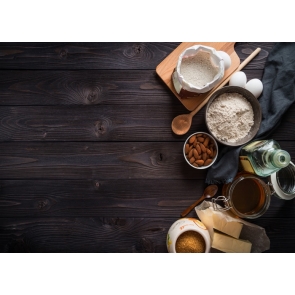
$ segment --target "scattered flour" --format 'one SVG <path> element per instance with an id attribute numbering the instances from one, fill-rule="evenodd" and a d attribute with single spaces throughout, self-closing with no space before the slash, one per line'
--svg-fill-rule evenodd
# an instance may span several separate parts
<path id="1" fill-rule="evenodd" d="M 194 56 L 183 57 L 180 68 L 180 72 L 184 79 L 188 82 L 195 86 L 200 88 L 204 87 L 207 83 L 211 82 L 218 73 L 218 68 L 213 65 L 210 57 L 210 53 L 202 51 L 198 51 Z"/>
<path id="2" fill-rule="evenodd" d="M 224 93 L 214 100 L 211 104 L 208 109 L 207 116 L 207 123 L 212 133 L 220 140 L 230 142 L 235 142 L 245 137 L 250 131 L 251 127 L 254 123 L 254 115 L 252 107 L 248 100 L 238 93 Z"/>

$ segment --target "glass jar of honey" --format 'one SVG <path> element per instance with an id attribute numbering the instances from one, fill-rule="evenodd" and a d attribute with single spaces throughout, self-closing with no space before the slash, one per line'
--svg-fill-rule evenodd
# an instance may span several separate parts
<path id="1" fill-rule="evenodd" d="M 225 209 L 230 209 L 237 217 L 252 219 L 257 218 L 261 216 L 266 212 L 269 207 L 272 193 L 269 187 L 263 180 L 252 174 L 243 172 L 237 174 L 234 180 L 230 183 L 224 184 L 222 188 L 222 195 L 225 196 L 227 205 Z"/>

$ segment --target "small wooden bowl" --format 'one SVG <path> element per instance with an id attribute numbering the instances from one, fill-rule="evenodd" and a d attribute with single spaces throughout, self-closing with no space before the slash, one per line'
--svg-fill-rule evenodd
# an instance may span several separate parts
<path id="1" fill-rule="evenodd" d="M 206 108 L 205 115 L 205 119 L 206 125 L 210 134 L 214 137 L 216 141 L 224 145 L 231 146 L 240 146 L 245 144 L 251 141 L 255 136 L 259 130 L 262 118 L 262 114 L 260 104 L 259 102 L 251 92 L 244 88 L 236 86 L 226 86 L 213 93 L 208 102 Z M 240 94 L 249 101 L 253 109 L 254 117 L 254 123 L 251 128 L 247 135 L 243 138 L 234 142 L 230 142 L 221 140 L 222 139 L 217 138 L 208 125 L 208 120 L 207 116 L 208 110 L 213 101 L 223 93 L 238 93 Z"/>

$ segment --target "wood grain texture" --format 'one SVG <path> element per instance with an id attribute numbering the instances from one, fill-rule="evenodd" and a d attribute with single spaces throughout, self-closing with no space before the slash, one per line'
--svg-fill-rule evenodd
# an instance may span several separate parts
<path id="1" fill-rule="evenodd" d="M 114 180 L 96 179 L 66 180 L 32 180 L 0 180 L 0 191 L 1 195 L 0 206 L 0 217 L 5 218 L 44 217 L 85 217 L 90 218 L 94 216 L 106 217 L 110 217 L 114 216 L 122 218 L 134 217 L 139 218 L 179 218 L 181 212 L 201 197 L 206 186 L 195 179 L 175 179 L 171 180 L 165 179 L 118 179 Z M 295 200 L 285 201 L 273 196 L 271 199 L 271 205 L 268 211 L 264 214 L 263 218 L 270 218 L 273 216 L 281 216 L 285 218 L 293 218 L 295 207 Z M 194 210 L 186 216 L 197 218 L 196 212 Z M 221 195 L 221 186 L 215 196 Z M 165 188 L 164 190 L 159 190 L 159 186 Z"/>
<path id="2" fill-rule="evenodd" d="M 187 111 L 156 74 L 156 66 L 181 43 L 131 43 L 0 43 L 0 252 L 33 252 L 37 253 L 68 252 L 134 253 L 145 252 L 166 253 L 166 235 L 171 224 L 178 218 L 180 213 L 200 196 L 206 186 L 204 182 L 206 171 L 195 170 L 184 162 L 182 151 L 183 143 L 187 136 L 176 136 L 170 129 L 172 118 Z M 295 252 L 295 239 L 292 230 L 295 220 L 295 201 L 283 201 L 272 196 L 270 208 L 263 217 L 250 222 L 264 227 L 271 243 L 270 253 Z M 257 46 L 262 48 L 259 56 L 244 69 L 248 79 L 262 78 L 265 62 L 274 43 L 257 43 L 236 43 L 235 50 L 242 62 Z M 289 151 L 293 160 L 295 156 L 294 114 L 295 105 L 287 111 L 278 129 L 273 132 L 272 137 L 280 142 L 281 147 Z M 206 129 L 203 108 L 194 118 L 190 133 Z M 189 216 L 196 217 L 194 210 Z"/>
<path id="3" fill-rule="evenodd" d="M 155 70 L 158 64 L 162 61 L 176 48 L 182 43 L 180 42 L 162 42 L 146 43 L 138 42 L 118 43 L 114 42 L 108 43 L 53 43 L 6 43 L 0 42 L 0 69 L 38 69 L 42 70 L 53 69 L 122 69 L 126 70 L 131 69 L 148 69 Z M 235 46 L 235 50 L 242 62 L 248 54 L 258 47 L 262 48 L 260 56 L 263 62 L 274 44 L 275 43 L 257 42 L 246 43 L 236 42 Z M 264 65 L 261 61 L 260 68 L 263 69 Z M 249 64 L 246 68 L 251 67 Z"/>
<path id="4" fill-rule="evenodd" d="M 56 143 L 52 142 L 42 143 L 25 142 L 21 144 L 15 144 L 9 143 L 1 143 L 0 168 L 0 173 L 4 179 L 90 179 L 95 178 L 108 179 L 185 179 L 204 178 L 205 170 L 196 170 L 192 168 L 185 162 L 182 150 L 183 146 L 183 142 L 170 143 L 172 142 L 116 142 L 112 143 L 108 142 L 102 142 L 98 143 L 90 142 L 81 143 L 75 142 Z"/>
<path id="5" fill-rule="evenodd" d="M 28 252 L 39 253 L 66 253 L 71 252 L 78 253 L 82 252 L 116 253 L 139 253 L 167 252 L 166 243 L 166 236 L 171 224 L 176 220 L 173 218 L 101 218 L 96 217 L 90 218 L 76 218 L 18 218 L 17 220 L 10 218 L 1 218 L 0 252 L 11 252 L 24 253 Z M 295 239 L 291 229 L 295 226 L 294 218 L 290 219 L 279 218 L 275 219 L 263 218 L 258 218 L 254 223 L 265 228 L 267 234 L 271 242 L 268 253 L 294 253 Z"/>
<path id="6" fill-rule="evenodd" d="M 159 63 L 172 51 L 181 43 L 179 42 L 172 43 L 166 42 L 167 43 L 153 42 L 148 43 L 136 42 L 112 42 L 108 43 L 104 42 L 78 43 L 0 43 L 0 69 L 40 69 L 44 70 L 49 69 L 114 69 L 118 70 L 125 69 L 150 69 L 154 70 Z"/>
<path id="7" fill-rule="evenodd" d="M 265 63 L 270 51 L 276 43 L 269 43 L 265 42 L 263 43 L 236 43 L 235 46 L 235 50 L 239 56 L 241 60 L 241 62 L 246 59 L 248 55 L 252 53 L 257 47 L 261 47 L 261 50 L 255 59 L 255 63 L 251 61 L 248 65 L 244 66 L 246 67 L 242 70 L 245 71 L 249 69 L 261 68 L 263 69 L 265 65 Z"/>
<path id="8" fill-rule="evenodd" d="M 122 71 L 106 70 L 93 70 L 89 71 L 81 70 L 77 71 L 53 70 L 48 71 L 32 70 L 25 71 L 17 70 L 0 70 L 0 105 L 7 106 L 18 105 L 16 106 L 67 105 L 96 105 L 107 104 L 116 106 L 125 105 L 149 105 L 153 104 L 160 107 L 173 105 L 182 106 L 157 75 L 155 71 L 145 70 L 126 70 Z M 262 79 L 263 70 L 257 67 L 253 70 L 244 71 L 247 75 L 248 79 L 257 78 Z"/>
<path id="9" fill-rule="evenodd" d="M 204 179 L 206 174 L 206 170 L 198 170 L 191 167 L 185 162 L 183 155 L 183 142 L 152 142 L 148 143 L 144 142 L 118 142 L 110 144 L 109 142 L 93 143 L 94 142 L 82 143 L 73 142 L 59 143 L 40 143 L 26 142 L 22 144 L 1 143 L 0 168 L 0 173 L 4 179 L 90 179 L 94 178 L 105 179 Z M 289 152 L 293 160 L 295 153 L 295 147 L 292 141 L 280 141 L 281 147 Z"/>
<path id="10" fill-rule="evenodd" d="M 134 141 L 148 142 L 155 141 L 178 141 L 182 142 L 192 133 L 196 131 L 208 131 L 204 120 L 205 116 L 205 108 L 201 109 L 199 113 L 193 118 L 192 125 L 188 133 L 179 137 L 171 131 L 171 122 L 175 116 L 179 115 L 179 106 L 173 105 L 162 107 L 155 105 L 135 105 L 131 108 L 127 105 L 123 104 L 115 107 L 111 105 L 75 106 L 22 106 L 0 107 L 0 142 L 15 141 L 37 141 L 41 142 L 72 141 L 92 141 L 96 142 L 107 141 L 113 142 Z M 292 105 L 285 115 L 281 123 L 281 127 L 276 129 L 273 133 L 278 140 L 294 140 L 295 135 L 293 131 L 295 105 Z M 285 131 L 281 132 L 282 127 Z"/>
<path id="11" fill-rule="evenodd" d="M 50 216 L 61 217 L 65 216 L 88 217 L 96 216 L 107 217 L 113 216 L 122 217 L 152 217 L 171 217 L 178 218 L 181 210 L 201 196 L 204 189 L 205 185 L 196 185 L 196 180 L 138 179 L 117 179 L 113 180 L 95 179 L 73 180 L 58 180 L 0 180 L 0 190 L 1 194 L 0 209 L 0 213 L 1 217 L 25 217 L 29 216 L 40 217 Z M 158 189 L 160 186 L 165 187 L 165 192 Z"/>
<path id="12" fill-rule="evenodd" d="M 189 135 L 178 137 L 174 136 L 171 130 L 170 123 L 179 110 L 178 106 L 169 106 L 161 108 L 156 105 L 136 105 L 131 108 L 127 105 L 122 104 L 116 107 L 107 105 L 99 106 L 57 106 L 43 107 L 39 106 L 29 107 L 0 107 L 0 140 L 5 141 L 110 141 L 166 141 L 183 140 Z M 203 113 L 195 119 L 192 128 L 196 127 L 204 129 L 205 125 L 204 118 L 205 114 Z"/>

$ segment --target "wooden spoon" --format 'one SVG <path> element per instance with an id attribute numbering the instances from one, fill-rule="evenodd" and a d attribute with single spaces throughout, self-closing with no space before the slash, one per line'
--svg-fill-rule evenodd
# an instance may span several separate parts
<path id="1" fill-rule="evenodd" d="M 208 102 L 211 96 L 214 92 L 222 87 L 227 84 L 231 77 L 235 72 L 239 71 L 247 65 L 261 50 L 261 48 L 258 48 L 250 54 L 229 77 L 220 84 L 217 88 L 212 90 L 204 101 L 194 109 L 191 113 L 179 115 L 174 118 L 171 125 L 172 129 L 173 132 L 178 135 L 182 135 L 186 133 L 187 133 L 191 126 L 193 116 Z"/>
<path id="2" fill-rule="evenodd" d="M 192 211 L 198 204 L 204 200 L 204 199 L 213 197 L 216 193 L 217 193 L 218 189 L 217 185 L 209 185 L 204 191 L 204 192 L 201 198 L 199 199 L 186 209 L 182 212 L 180 216 L 183 217 L 184 217 Z"/>

